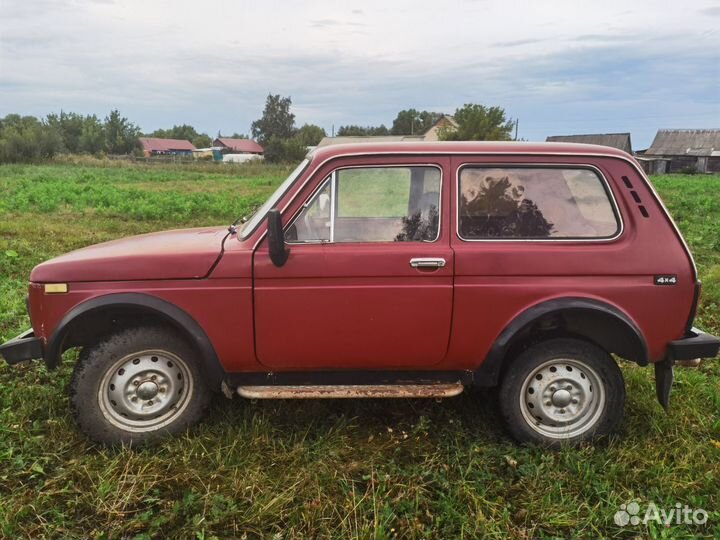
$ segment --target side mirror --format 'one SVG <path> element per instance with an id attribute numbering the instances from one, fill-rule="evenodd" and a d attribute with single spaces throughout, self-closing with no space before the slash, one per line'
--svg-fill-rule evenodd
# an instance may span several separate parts
<path id="1" fill-rule="evenodd" d="M 288 258 L 290 250 L 286 248 L 280 211 L 275 207 L 267 212 L 268 228 L 268 238 L 270 258 L 275 266 L 280 267 L 284 265 Z"/>

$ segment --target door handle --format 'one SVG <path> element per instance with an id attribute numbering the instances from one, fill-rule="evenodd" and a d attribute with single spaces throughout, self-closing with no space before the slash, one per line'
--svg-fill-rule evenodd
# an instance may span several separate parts
<path id="1" fill-rule="evenodd" d="M 446 264 L 446 260 L 443 258 L 424 258 L 412 258 L 409 263 L 411 267 L 416 268 L 443 268 Z"/>

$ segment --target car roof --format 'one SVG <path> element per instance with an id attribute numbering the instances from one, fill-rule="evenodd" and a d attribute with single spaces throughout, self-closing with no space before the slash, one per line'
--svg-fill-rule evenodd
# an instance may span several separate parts
<path id="1" fill-rule="evenodd" d="M 624 159 L 632 158 L 628 153 L 615 148 L 590 144 L 555 142 L 458 141 L 456 141 L 447 141 L 443 142 L 370 142 L 330 145 L 316 148 L 308 155 L 314 160 L 324 161 L 334 157 L 358 155 L 397 155 L 420 154 L 426 155 L 449 154 L 465 154 L 492 155 L 496 154 L 563 155 L 571 154 L 616 157 Z"/>

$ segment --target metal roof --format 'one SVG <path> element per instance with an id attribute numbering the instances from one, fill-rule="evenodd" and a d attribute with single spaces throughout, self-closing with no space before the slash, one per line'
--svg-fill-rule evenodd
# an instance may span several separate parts
<path id="1" fill-rule="evenodd" d="M 139 139 L 145 151 L 152 152 L 185 151 L 190 151 L 195 150 L 194 144 L 187 140 L 146 137 L 140 137 Z"/>
<path id="2" fill-rule="evenodd" d="M 588 134 L 568 135 L 548 136 L 546 142 L 571 142 L 588 144 L 592 144 L 611 147 L 619 149 L 632 154 L 630 133 L 612 133 L 608 134 Z"/>
<path id="3" fill-rule="evenodd" d="M 702 130 L 682 129 L 660 129 L 657 133 L 650 147 L 644 154 L 648 155 L 671 156 L 703 156 L 720 157 L 720 129 L 706 129 Z"/>
<path id="4" fill-rule="evenodd" d="M 223 146 L 229 148 L 235 152 L 242 153 L 253 153 L 262 154 L 264 151 L 263 147 L 256 142 L 250 139 L 241 139 L 220 137 L 222 138 L 216 138 L 214 142 L 214 146 Z"/>

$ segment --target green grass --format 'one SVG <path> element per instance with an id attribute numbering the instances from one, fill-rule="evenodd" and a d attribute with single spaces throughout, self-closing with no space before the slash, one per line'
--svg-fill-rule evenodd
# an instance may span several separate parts
<path id="1" fill-rule="evenodd" d="M 493 409 L 492 393 L 469 393 L 444 402 L 390 400 L 253 402 L 218 398 L 202 426 L 157 448 L 109 450 L 92 445 L 77 430 L 69 417 L 67 394 L 72 362 L 68 362 L 57 372 L 49 373 L 39 363 L 10 368 L 0 363 L 0 538 L 442 538 L 627 537 L 684 538 L 693 535 L 720 537 L 720 372 L 717 362 L 706 362 L 697 370 L 678 370 L 671 411 L 666 415 L 655 402 L 652 372 L 624 363 L 628 398 L 621 436 L 598 445 L 552 452 L 514 445 L 504 434 Z M 29 325 L 23 306 L 28 273 L 35 264 L 55 255 L 92 243 L 164 228 L 228 223 L 264 200 L 288 171 L 278 168 L 95 167 L 82 165 L 0 166 L 0 338 L 9 338 Z M 697 323 L 720 333 L 720 177 L 667 176 L 654 181 L 694 251 L 706 287 Z M 711 512 L 707 527 L 616 527 L 612 515 L 632 499 L 668 508 L 678 502 Z"/>

